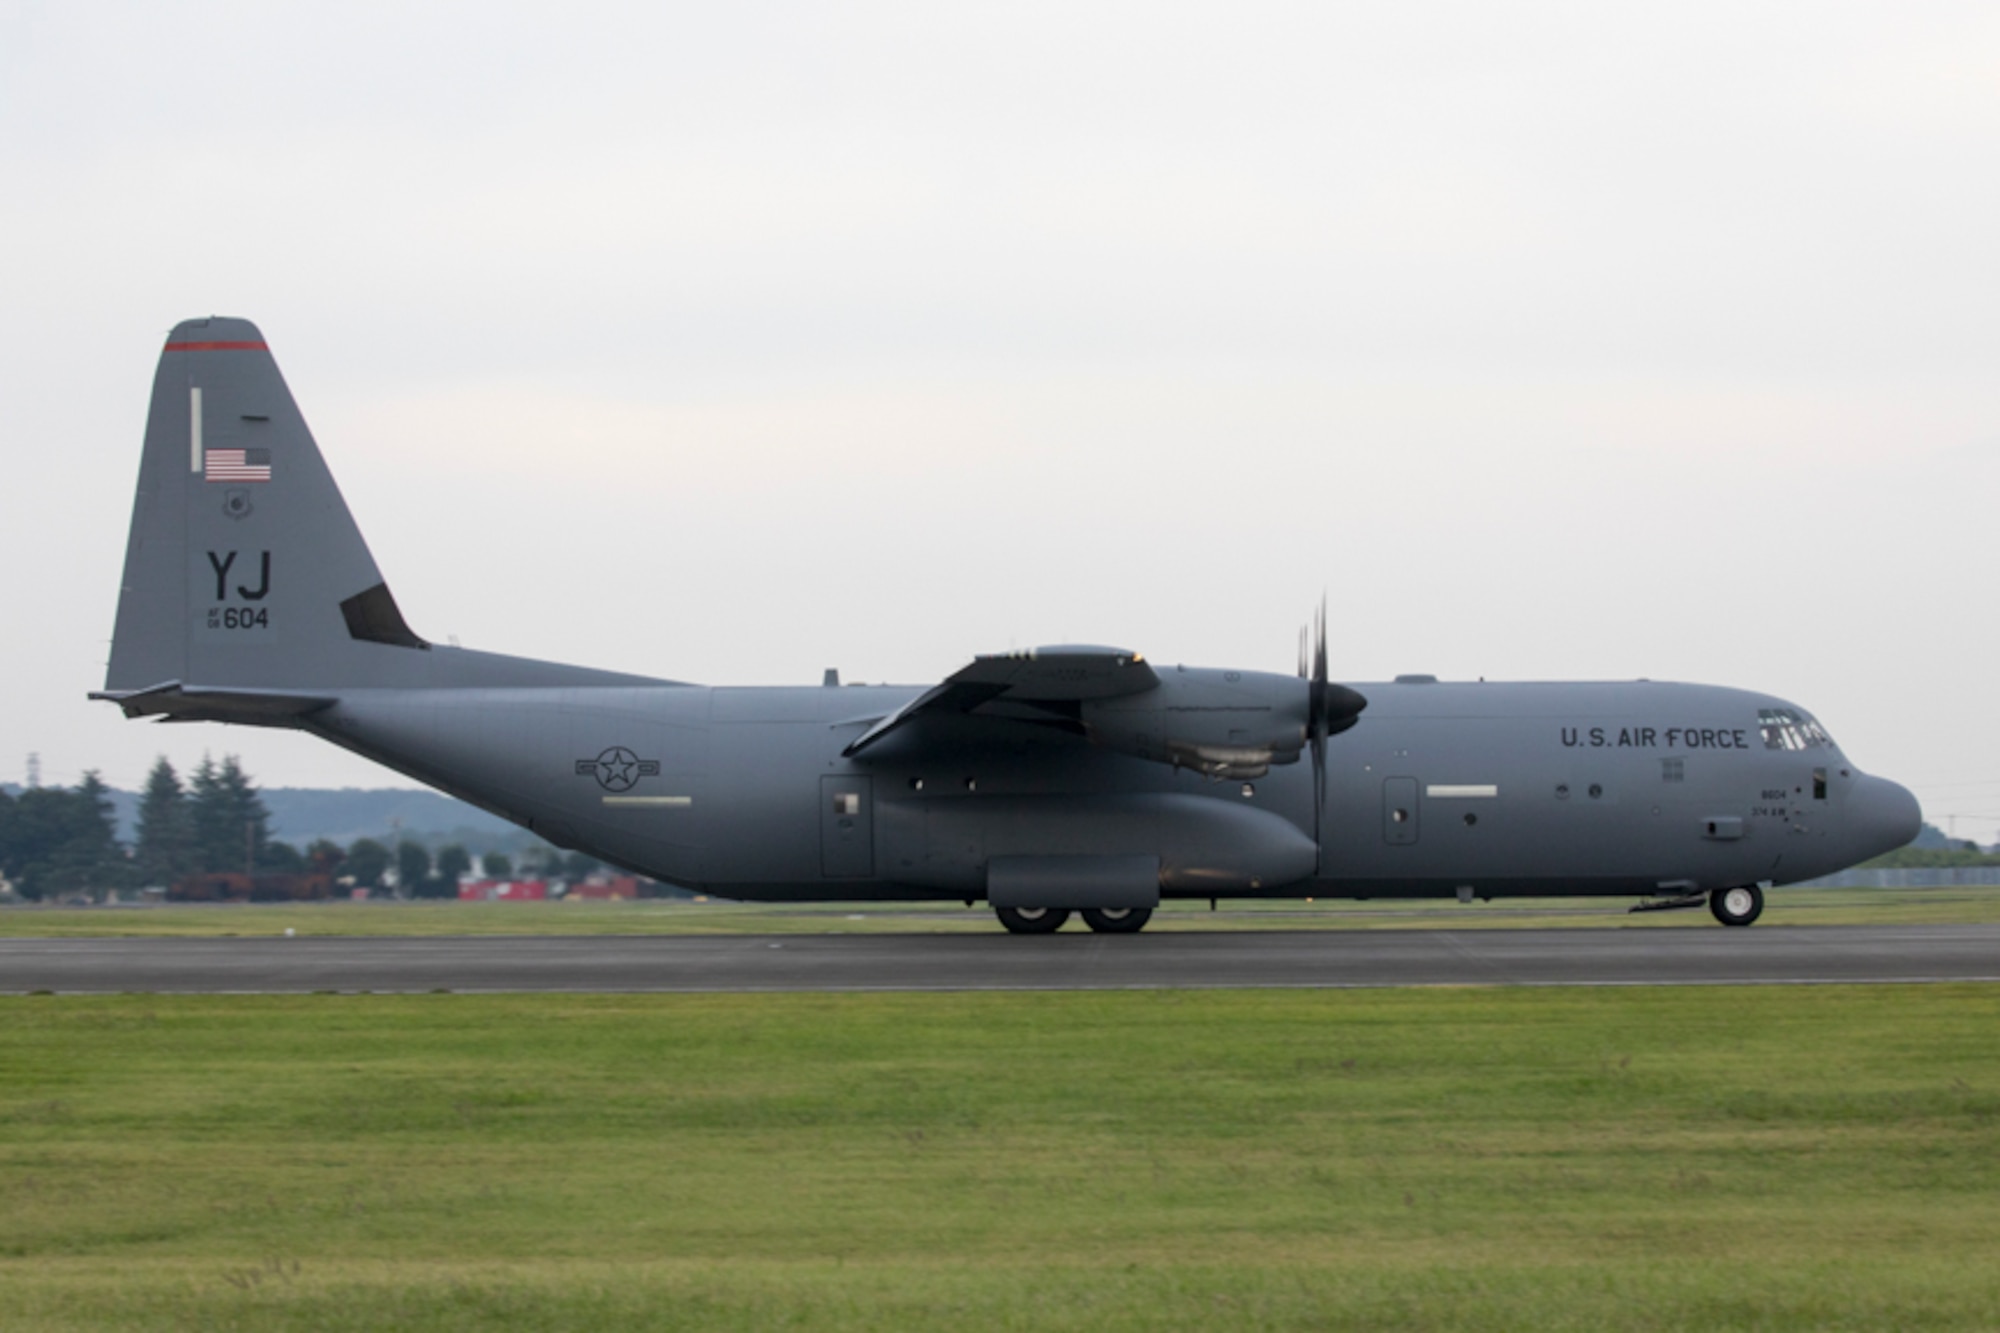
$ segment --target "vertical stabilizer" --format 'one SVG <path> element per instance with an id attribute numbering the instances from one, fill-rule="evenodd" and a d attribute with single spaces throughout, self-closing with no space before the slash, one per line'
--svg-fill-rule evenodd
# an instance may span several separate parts
<path id="1" fill-rule="evenodd" d="M 106 686 L 109 691 L 131 691 L 175 681 L 206 686 L 289 689 L 396 682 L 413 674 L 397 660 L 428 655 L 428 646 L 406 626 L 257 327 L 244 319 L 212 318 L 183 322 L 173 330 L 161 355 L 153 389 Z"/>

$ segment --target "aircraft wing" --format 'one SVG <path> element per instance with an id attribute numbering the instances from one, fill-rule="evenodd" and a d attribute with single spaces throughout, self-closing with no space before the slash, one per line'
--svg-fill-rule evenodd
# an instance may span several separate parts
<path id="1" fill-rule="evenodd" d="M 1115 648 L 1069 645 L 980 657 L 895 712 L 881 718 L 842 750 L 845 756 L 856 755 L 894 731 L 923 716 L 972 715 L 1047 723 L 1074 722 L 1081 703 L 1146 692 L 1159 687 L 1159 678 L 1139 654 Z"/>

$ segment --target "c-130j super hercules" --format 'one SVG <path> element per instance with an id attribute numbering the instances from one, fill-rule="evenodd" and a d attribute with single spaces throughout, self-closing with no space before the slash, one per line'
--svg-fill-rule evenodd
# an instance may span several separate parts
<path id="1" fill-rule="evenodd" d="M 1905 788 L 1854 769 L 1811 715 L 1779 698 L 1734 689 L 1666 683 L 1443 684 L 1424 676 L 1353 688 L 1328 681 L 1324 623 L 1298 675 L 1152 665 L 1135 652 L 1075 645 L 980 658 L 936 686 L 710 687 L 431 645 L 405 624 L 257 327 L 240 319 L 185 321 L 170 334 L 155 379 L 105 691 L 128 715 L 293 728 L 311 733 L 522 825 L 554 843 L 678 885 L 743 900 L 986 900 L 1011 932 L 1048 933 L 1078 912 L 1093 931 L 1136 932 L 1163 898 L 1624 895 L 1661 905 L 1707 905 L 1724 925 L 1748 925 L 1761 913 L 1764 887 L 1820 876 L 1908 842 L 1919 829 L 1918 804 Z"/>

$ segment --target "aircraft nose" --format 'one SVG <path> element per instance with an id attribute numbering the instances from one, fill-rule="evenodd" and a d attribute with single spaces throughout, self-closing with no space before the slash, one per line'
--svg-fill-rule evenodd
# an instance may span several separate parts
<path id="1" fill-rule="evenodd" d="M 1920 805 L 1914 795 L 1900 784 L 1878 777 L 1860 775 L 1849 803 L 1850 826 L 1862 847 L 1861 860 L 1903 847 L 1916 837 L 1922 825 Z"/>

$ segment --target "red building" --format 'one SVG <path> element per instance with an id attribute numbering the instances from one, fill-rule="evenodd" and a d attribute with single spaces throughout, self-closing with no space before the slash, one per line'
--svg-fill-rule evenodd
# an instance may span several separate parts
<path id="1" fill-rule="evenodd" d="M 638 881 L 636 877 L 626 876 L 596 876 L 579 883 L 571 885 L 565 897 L 588 900 L 632 900 L 638 897 Z"/>
<path id="2" fill-rule="evenodd" d="M 461 882 L 459 890 L 460 901 L 542 901 L 548 898 L 548 883 L 541 880 L 514 881 L 492 880 Z"/>

